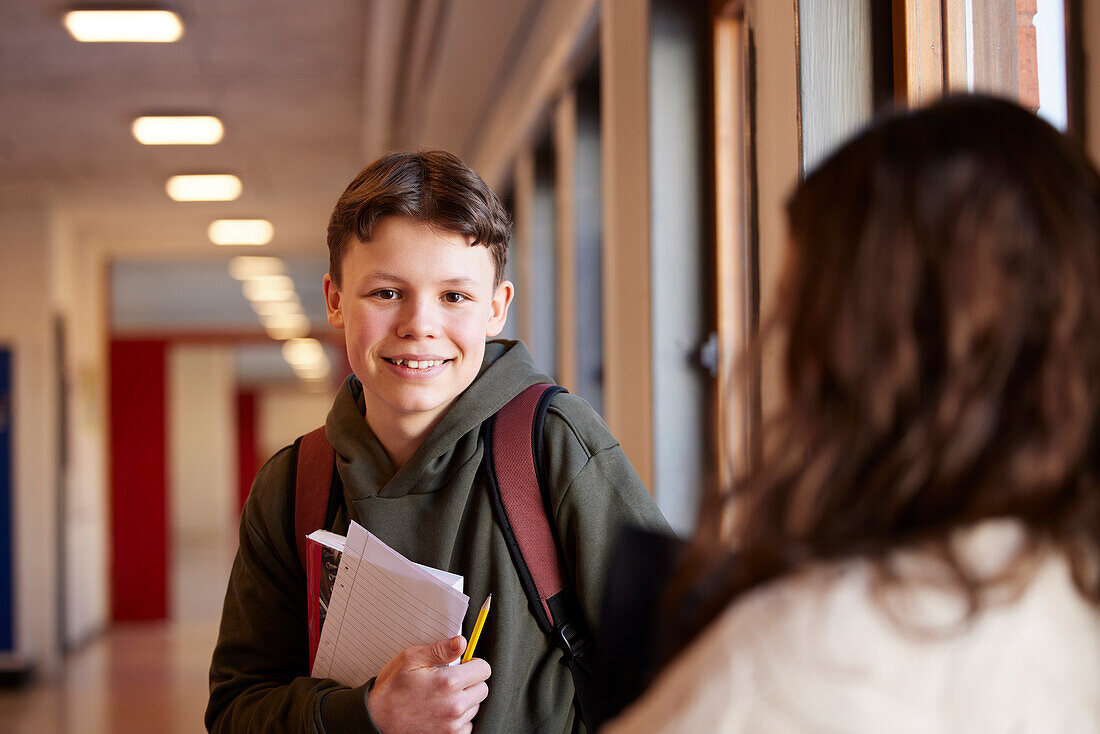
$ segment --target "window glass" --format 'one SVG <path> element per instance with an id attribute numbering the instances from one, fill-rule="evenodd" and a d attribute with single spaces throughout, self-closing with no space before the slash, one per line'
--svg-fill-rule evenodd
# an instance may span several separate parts
<path id="1" fill-rule="evenodd" d="M 1063 131 L 1067 129 L 1067 94 L 1065 9 L 1063 0 L 1039 0 L 1034 22 L 1036 32 L 1039 103 L 1038 114 Z"/>
<path id="2" fill-rule="evenodd" d="M 577 85 L 577 123 L 575 161 L 575 276 L 576 302 L 575 315 L 576 393 L 583 397 L 600 413 L 603 409 L 603 295 L 601 165 L 599 63 L 596 59 Z"/>
<path id="3" fill-rule="evenodd" d="M 537 147 L 535 155 L 535 182 L 532 219 L 530 281 L 524 282 L 529 294 L 527 314 L 531 328 L 528 345 L 537 365 L 545 372 L 556 379 L 558 361 L 557 338 L 557 295 L 556 214 L 554 179 L 555 162 L 553 144 L 547 135 Z"/>

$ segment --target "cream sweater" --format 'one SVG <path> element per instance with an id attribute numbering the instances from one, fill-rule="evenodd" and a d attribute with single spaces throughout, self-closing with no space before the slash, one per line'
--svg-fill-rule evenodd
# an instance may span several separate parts
<path id="1" fill-rule="evenodd" d="M 663 732 L 776 734 L 783 732 L 866 734 L 892 733 L 989 734 L 1100 732 L 1100 612 L 1077 594 L 1062 556 L 1049 552 L 1037 558 L 1035 572 L 1021 594 L 987 606 L 971 624 L 958 625 L 964 607 L 958 594 L 931 583 L 913 583 L 873 599 L 874 570 L 866 561 L 816 567 L 758 589 L 727 610 L 665 671 L 641 700 L 601 731 L 607 734 Z M 984 523 L 963 539 L 968 559 L 992 573 L 1023 535 L 1019 526 L 1004 522 Z M 920 570 L 926 564 L 917 553 L 900 559 L 903 568 Z M 901 628 L 887 610 L 903 610 L 909 623 Z M 940 634 L 922 634 L 921 630 L 938 629 Z"/>

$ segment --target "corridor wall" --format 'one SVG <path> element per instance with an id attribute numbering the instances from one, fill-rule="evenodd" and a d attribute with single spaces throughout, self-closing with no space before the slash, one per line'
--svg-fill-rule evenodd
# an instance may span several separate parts
<path id="1" fill-rule="evenodd" d="M 50 668 L 58 657 L 56 604 L 58 551 L 56 506 L 58 441 L 55 428 L 57 392 L 51 376 L 56 372 L 51 301 L 52 223 L 50 209 L 40 202 L 0 199 L 0 259 L 4 264 L 5 287 L 0 289 L 0 342 L 11 350 L 11 403 L 10 407 L 11 475 L 12 598 L 0 600 L 10 608 L 13 626 L 13 650 L 0 654 L 0 669 L 18 670 L 33 666 Z"/>

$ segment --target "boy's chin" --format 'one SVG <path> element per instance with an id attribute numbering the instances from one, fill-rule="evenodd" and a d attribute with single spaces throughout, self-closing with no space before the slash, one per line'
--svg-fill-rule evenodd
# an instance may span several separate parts
<path id="1" fill-rule="evenodd" d="M 432 390 L 426 389 L 406 391 L 403 395 L 396 396 L 390 403 L 395 413 L 399 416 L 413 417 L 445 411 L 450 407 L 465 388 L 455 391 L 453 389 L 443 390 Z"/>

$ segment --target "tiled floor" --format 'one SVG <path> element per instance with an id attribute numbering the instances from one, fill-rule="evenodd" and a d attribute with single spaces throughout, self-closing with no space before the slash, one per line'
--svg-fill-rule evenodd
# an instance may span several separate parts
<path id="1" fill-rule="evenodd" d="M 194 536 L 181 533 L 173 552 L 172 592 L 172 622 L 117 624 L 83 648 L 67 656 L 56 678 L 15 689 L 0 688 L 0 734 L 198 734 L 205 731 L 203 719 L 207 696 L 207 677 L 228 571 L 237 543 L 229 532 Z"/>
<path id="2" fill-rule="evenodd" d="M 0 690 L 0 734 L 190 734 L 204 731 L 202 718 L 207 696 L 207 671 L 216 634 L 216 622 L 204 623 L 151 623 L 118 625 L 84 649 L 68 657 L 57 680 L 12 690 Z"/>

